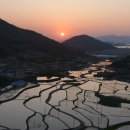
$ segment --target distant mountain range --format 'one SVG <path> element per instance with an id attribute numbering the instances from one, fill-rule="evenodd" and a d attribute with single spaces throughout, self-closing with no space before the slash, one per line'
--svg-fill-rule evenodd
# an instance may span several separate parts
<path id="1" fill-rule="evenodd" d="M 121 44 L 119 43 L 124 44 L 130 44 L 130 36 L 121 36 L 111 35 L 107 35 L 105 36 L 101 36 L 96 38 L 104 42 L 107 42 L 111 44 Z"/>
<path id="2" fill-rule="evenodd" d="M 109 44 L 98 40 L 87 35 L 78 35 L 80 36 L 76 36 L 69 39 L 63 42 L 64 45 L 72 49 L 79 50 L 84 52 L 91 51 L 101 51 L 106 50 L 115 49 L 115 47 Z"/>
<path id="3" fill-rule="evenodd" d="M 40 34 L 36 32 L 29 30 L 20 28 L 13 25 L 1 19 L 0 20 L 0 52 L 1 56 L 6 57 L 15 56 L 13 57 L 19 56 L 19 54 L 23 56 L 24 55 L 31 57 L 33 55 L 37 56 L 38 54 L 42 55 L 44 54 L 46 56 L 50 55 L 54 57 L 59 57 L 78 56 L 82 56 L 84 55 L 84 51 L 97 51 L 109 49 L 113 49 L 114 47 L 111 45 L 100 41 L 93 38 L 89 36 L 85 35 L 76 36 L 72 38 L 67 40 L 61 44 L 58 42 L 54 40 Z"/>

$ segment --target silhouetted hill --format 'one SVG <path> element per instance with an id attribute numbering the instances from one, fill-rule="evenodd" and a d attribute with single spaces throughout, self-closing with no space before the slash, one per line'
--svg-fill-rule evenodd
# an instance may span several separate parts
<path id="1" fill-rule="evenodd" d="M 89 51 L 100 51 L 114 49 L 116 48 L 111 45 L 107 43 L 102 42 L 89 36 L 85 35 L 78 35 L 80 36 L 76 36 L 69 39 L 63 42 L 64 45 L 72 49 L 74 49 L 86 52 Z"/>
<path id="2" fill-rule="evenodd" d="M 43 54 L 46 56 L 52 56 L 53 58 L 57 57 L 61 57 L 63 58 L 68 57 L 66 58 L 74 56 L 75 57 L 79 56 L 80 57 L 89 57 L 88 55 L 83 53 L 84 52 L 76 51 L 74 50 L 64 46 L 58 42 L 54 40 L 42 35 L 38 33 L 33 31 L 20 28 L 13 25 L 1 19 L 0 20 L 0 54 L 2 54 L 2 56 L 14 56 L 19 54 L 20 53 L 30 55 L 28 56 L 34 55 Z"/>
<path id="3" fill-rule="evenodd" d="M 5 51 L 5 52 L 7 51 L 8 53 L 12 51 L 13 54 L 16 51 L 22 50 L 23 51 L 27 49 L 29 52 L 31 50 L 35 51 L 39 51 L 43 53 L 51 54 L 56 55 L 60 54 L 61 55 L 68 54 L 65 52 L 69 50 L 65 48 L 56 41 L 53 40 L 40 34 L 33 31 L 28 30 L 19 28 L 13 25 L 8 23 L 5 21 L 1 19 L 0 20 L 0 43 L 1 53 Z M 70 51 L 69 51 L 70 53 L 72 52 Z M 17 53 L 19 52 L 16 52 Z"/>
<path id="4" fill-rule="evenodd" d="M 53 76 L 62 76 L 66 75 L 66 72 L 68 75 L 68 70 L 74 69 L 80 69 L 88 65 L 86 64 L 92 62 L 97 59 L 82 52 L 74 50 L 64 46 L 58 42 L 42 35 L 33 31 L 28 30 L 20 28 L 17 27 L 1 19 L 0 20 L 0 83 L 4 84 L 9 81 L 20 79 L 30 79 L 30 76 L 34 76 L 36 73 L 40 75 Z"/>
<path id="5" fill-rule="evenodd" d="M 96 38 L 104 42 L 108 42 L 112 44 L 120 44 L 118 43 L 130 44 L 130 36 L 121 36 L 112 35 L 108 35 L 104 36 L 101 36 Z"/>

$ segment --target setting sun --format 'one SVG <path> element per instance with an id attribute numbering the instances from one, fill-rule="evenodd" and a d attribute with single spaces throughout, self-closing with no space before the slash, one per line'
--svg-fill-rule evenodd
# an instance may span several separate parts
<path id="1" fill-rule="evenodd" d="M 65 35 L 64 32 L 62 32 L 59 34 L 63 37 Z"/>

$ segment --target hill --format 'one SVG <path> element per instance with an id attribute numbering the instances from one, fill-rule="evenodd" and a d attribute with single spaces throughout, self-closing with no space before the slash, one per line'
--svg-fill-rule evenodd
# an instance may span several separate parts
<path id="1" fill-rule="evenodd" d="M 68 74 L 68 70 L 73 69 L 78 69 L 83 67 L 87 65 L 87 63 L 95 60 L 95 58 L 88 55 L 82 52 L 71 49 L 62 45 L 58 42 L 33 31 L 20 28 L 13 25 L 1 19 L 0 20 L 0 56 L 1 54 L 0 61 L 0 83 L 8 83 L 8 81 L 10 81 L 18 79 L 26 79 L 26 80 L 31 77 L 40 75 L 53 76 L 63 76 L 67 74 Z"/>
<path id="2" fill-rule="evenodd" d="M 69 48 L 62 45 L 58 42 L 54 40 L 40 34 L 36 32 L 29 30 L 20 28 L 13 25 L 1 19 L 0 20 L 0 55 L 1 53 L 3 57 L 5 56 L 9 56 L 9 57 L 13 55 L 14 56 L 22 53 L 24 55 L 26 54 L 31 56 L 32 54 L 34 55 L 35 53 L 35 56 L 39 54 L 44 54 L 45 56 L 60 57 L 65 58 L 63 57 L 82 56 L 89 56 L 82 53 L 83 52 L 76 51 L 72 49 L 69 49 Z"/>
<path id="3" fill-rule="evenodd" d="M 111 45 L 107 43 L 103 42 L 100 41 L 96 39 L 86 35 L 78 35 L 80 36 L 76 36 L 69 39 L 63 42 L 64 45 L 72 49 L 79 50 L 84 52 L 91 51 L 98 51 L 109 50 L 114 49 L 116 48 Z"/>
<path id="4" fill-rule="evenodd" d="M 30 50 L 32 51 L 36 51 L 38 54 L 38 51 L 43 53 L 51 55 L 52 53 L 53 57 L 55 55 L 65 55 L 70 53 L 74 51 L 71 50 L 70 52 L 68 49 L 65 48 L 56 41 L 53 40 L 40 34 L 33 31 L 28 30 L 17 27 L 1 19 L 0 20 L 0 52 L 4 54 L 7 50 L 8 54 L 7 54 L 9 57 L 9 53 L 11 54 L 16 52 L 17 55 L 20 50 L 24 52 L 24 51 L 29 52 Z M 68 50 L 69 53 L 66 53 L 66 50 Z"/>

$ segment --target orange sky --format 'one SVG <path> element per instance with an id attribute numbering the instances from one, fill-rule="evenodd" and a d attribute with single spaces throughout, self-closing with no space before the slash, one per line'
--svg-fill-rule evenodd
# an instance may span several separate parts
<path id="1" fill-rule="evenodd" d="M 85 34 L 93 36 L 105 35 L 109 34 L 124 35 L 130 35 L 130 0 L 0 0 L 0 17 L 5 20 L 18 26 L 23 28 L 27 28 L 42 33 L 42 34 L 55 39 L 58 40 L 63 40 L 68 38 L 69 37 L 80 34 Z M 65 35 L 66 36 L 62 37 L 61 38 L 60 33 L 64 31 Z"/>

